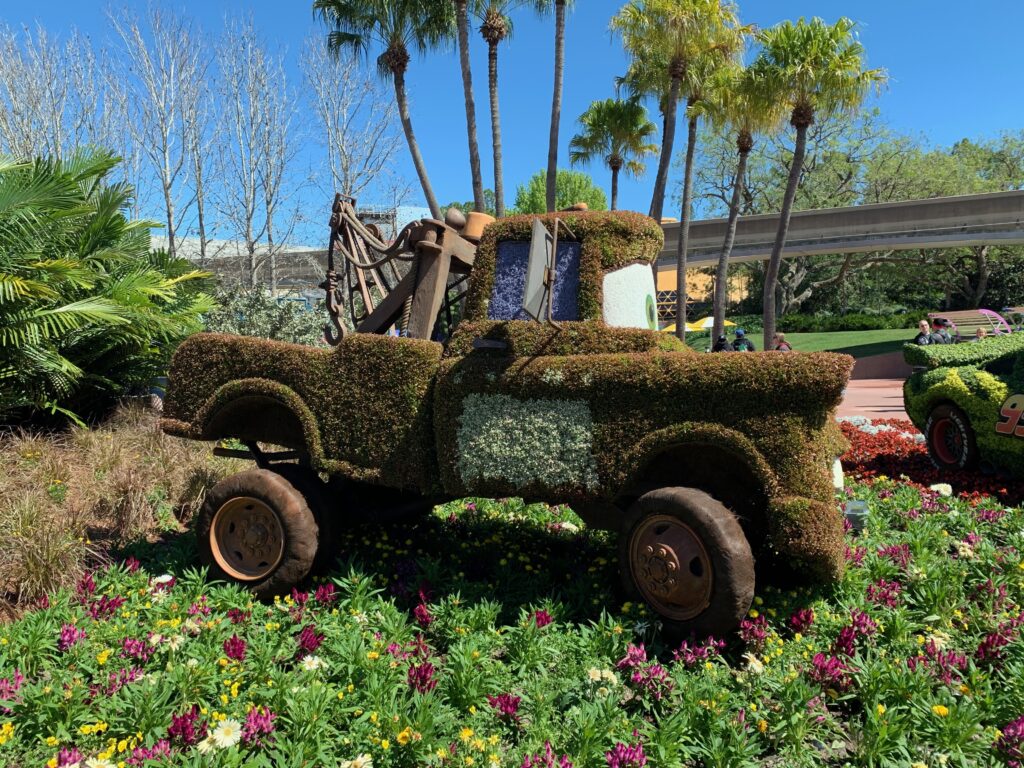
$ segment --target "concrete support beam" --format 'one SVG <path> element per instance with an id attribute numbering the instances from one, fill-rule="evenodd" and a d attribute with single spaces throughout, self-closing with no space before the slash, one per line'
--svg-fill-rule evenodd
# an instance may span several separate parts
<path id="1" fill-rule="evenodd" d="M 1024 244 L 1024 190 L 794 212 L 793 216 L 783 257 L 926 248 L 942 248 L 989 244 Z M 778 222 L 777 214 L 740 217 L 731 262 L 764 260 L 770 257 Z M 725 235 L 726 218 L 695 221 L 690 225 L 690 266 L 707 266 L 717 262 Z M 661 269 L 674 263 L 679 223 L 665 223 L 663 227 L 665 234 L 665 246 L 658 260 Z"/>

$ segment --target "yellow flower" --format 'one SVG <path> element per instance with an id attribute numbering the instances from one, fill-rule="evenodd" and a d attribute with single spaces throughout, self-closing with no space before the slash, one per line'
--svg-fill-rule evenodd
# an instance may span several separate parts
<path id="1" fill-rule="evenodd" d="M 112 653 L 112 649 L 105 649 L 96 656 L 97 663 L 101 666 L 105 665 L 107 661 Z"/>
<path id="2" fill-rule="evenodd" d="M 475 733 L 471 728 L 465 727 L 460 730 L 460 738 L 464 743 L 469 741 Z"/>
<path id="3" fill-rule="evenodd" d="M 435 751 L 435 755 L 442 760 L 446 759 L 449 755 L 449 751 L 445 749 L 440 747 Z"/>
<path id="4" fill-rule="evenodd" d="M 56 737 L 52 736 L 48 736 L 45 741 L 48 746 L 53 747 L 59 745 L 60 741 Z"/>
<path id="5" fill-rule="evenodd" d="M 411 728 L 407 726 L 407 727 L 400 732 L 396 737 L 396 742 L 404 747 L 411 740 L 412 732 Z"/>
<path id="6" fill-rule="evenodd" d="M 936 716 L 941 717 L 939 718 L 948 716 L 949 710 L 946 706 L 937 704 L 932 706 L 932 711 Z"/>
<path id="7" fill-rule="evenodd" d="M 0 745 L 6 744 L 13 736 L 14 732 L 14 727 L 11 722 L 7 722 L 2 726 L 0 726 Z"/>
<path id="8" fill-rule="evenodd" d="M 474 749 L 478 751 L 483 751 L 485 747 L 484 740 L 479 737 L 472 739 L 471 745 Z"/>
<path id="9" fill-rule="evenodd" d="M 887 710 L 884 704 L 878 703 L 876 706 L 876 714 L 880 717 L 885 714 Z"/>
<path id="10" fill-rule="evenodd" d="M 768 724 L 766 720 L 760 719 L 757 724 L 758 731 L 763 734 L 768 730 Z"/>
<path id="11" fill-rule="evenodd" d="M 376 651 L 371 651 L 367 653 L 367 658 L 370 660 L 375 660 L 379 658 L 380 654 Z"/>
<path id="12" fill-rule="evenodd" d="M 501 739 L 495 734 L 491 734 L 487 740 L 489 745 L 493 746 L 497 745 Z"/>
<path id="13" fill-rule="evenodd" d="M 928 767 L 924 762 L 918 761 L 913 763 L 912 762 L 911 768 L 928 768 Z"/>
<path id="14" fill-rule="evenodd" d="M 390 746 L 390 744 L 389 740 L 385 739 L 381 741 L 381 748 L 385 751 L 389 750 Z"/>

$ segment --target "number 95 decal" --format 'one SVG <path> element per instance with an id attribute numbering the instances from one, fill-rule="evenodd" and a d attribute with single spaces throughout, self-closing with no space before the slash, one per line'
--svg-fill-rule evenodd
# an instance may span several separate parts
<path id="1" fill-rule="evenodd" d="M 1006 421 L 999 421 L 995 427 L 995 431 L 1000 434 L 1024 437 L 1024 424 L 1018 426 L 1024 412 L 1024 394 L 1015 394 L 1008 397 L 1003 403 L 1000 409 L 1000 417 Z"/>

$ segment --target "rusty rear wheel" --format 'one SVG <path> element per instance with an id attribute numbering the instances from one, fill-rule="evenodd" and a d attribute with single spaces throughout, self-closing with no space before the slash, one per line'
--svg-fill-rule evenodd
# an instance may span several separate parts
<path id="1" fill-rule="evenodd" d="M 197 518 L 196 531 L 200 559 L 209 569 L 211 577 L 240 584 L 262 597 L 286 593 L 310 572 L 317 549 L 318 529 L 313 515 L 303 495 L 283 477 L 268 470 L 257 469 L 239 473 L 222 480 L 209 491 Z"/>
<path id="2" fill-rule="evenodd" d="M 968 418 L 961 410 L 951 405 L 943 404 L 934 408 L 929 415 L 924 430 L 930 459 L 937 468 L 944 470 L 970 469 L 978 462 L 978 452 L 975 435 Z"/>
<path id="3" fill-rule="evenodd" d="M 736 518 L 728 508 L 703 491 L 690 488 L 659 488 L 642 496 L 628 509 L 620 545 L 620 560 L 624 587 L 629 597 L 646 602 L 661 619 L 669 633 L 678 636 L 694 633 L 699 636 L 713 635 L 721 637 L 736 627 L 748 611 L 753 598 L 754 582 L 754 562 L 749 545 Z"/>
<path id="4" fill-rule="evenodd" d="M 218 566 L 234 579 L 245 582 L 262 580 L 270 575 L 279 564 L 284 553 L 285 534 L 279 518 L 267 504 L 257 498 L 241 496 L 229 499 L 215 513 L 209 534 L 211 552 Z"/>

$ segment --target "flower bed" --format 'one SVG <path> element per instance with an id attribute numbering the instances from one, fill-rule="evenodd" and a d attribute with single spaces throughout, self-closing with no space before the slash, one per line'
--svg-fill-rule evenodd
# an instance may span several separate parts
<path id="1" fill-rule="evenodd" d="M 939 472 L 930 461 L 923 437 L 913 424 L 906 420 L 889 419 L 871 420 L 861 417 L 846 417 L 839 420 L 844 435 L 850 443 L 850 448 L 842 458 L 843 467 L 848 476 L 856 480 L 870 482 L 879 477 L 903 478 L 922 487 L 941 483 L 949 485 L 961 497 L 977 499 L 985 495 L 993 496 L 1008 504 L 1021 504 L 1024 500 L 1024 481 L 1005 475 L 985 475 L 976 471 Z"/>
<path id="2" fill-rule="evenodd" d="M 644 608 L 615 601 L 616 565 L 612 541 L 585 530 L 568 510 L 509 501 L 453 503 L 413 526 L 356 531 L 349 535 L 341 575 L 270 605 L 255 603 L 240 589 L 208 584 L 190 567 L 193 543 L 187 539 L 135 552 L 140 557 L 95 572 L 0 631 L 0 763 L 13 766 L 124 765 L 522 766 L 761 765 L 1017 765 L 1024 754 L 1024 560 L 1024 512 L 988 500 L 948 498 L 914 485 L 877 478 L 846 491 L 871 507 L 865 531 L 847 540 L 847 573 L 830 593 L 764 588 L 737 634 L 665 646 Z M 146 567 L 158 561 L 174 576 Z"/>

